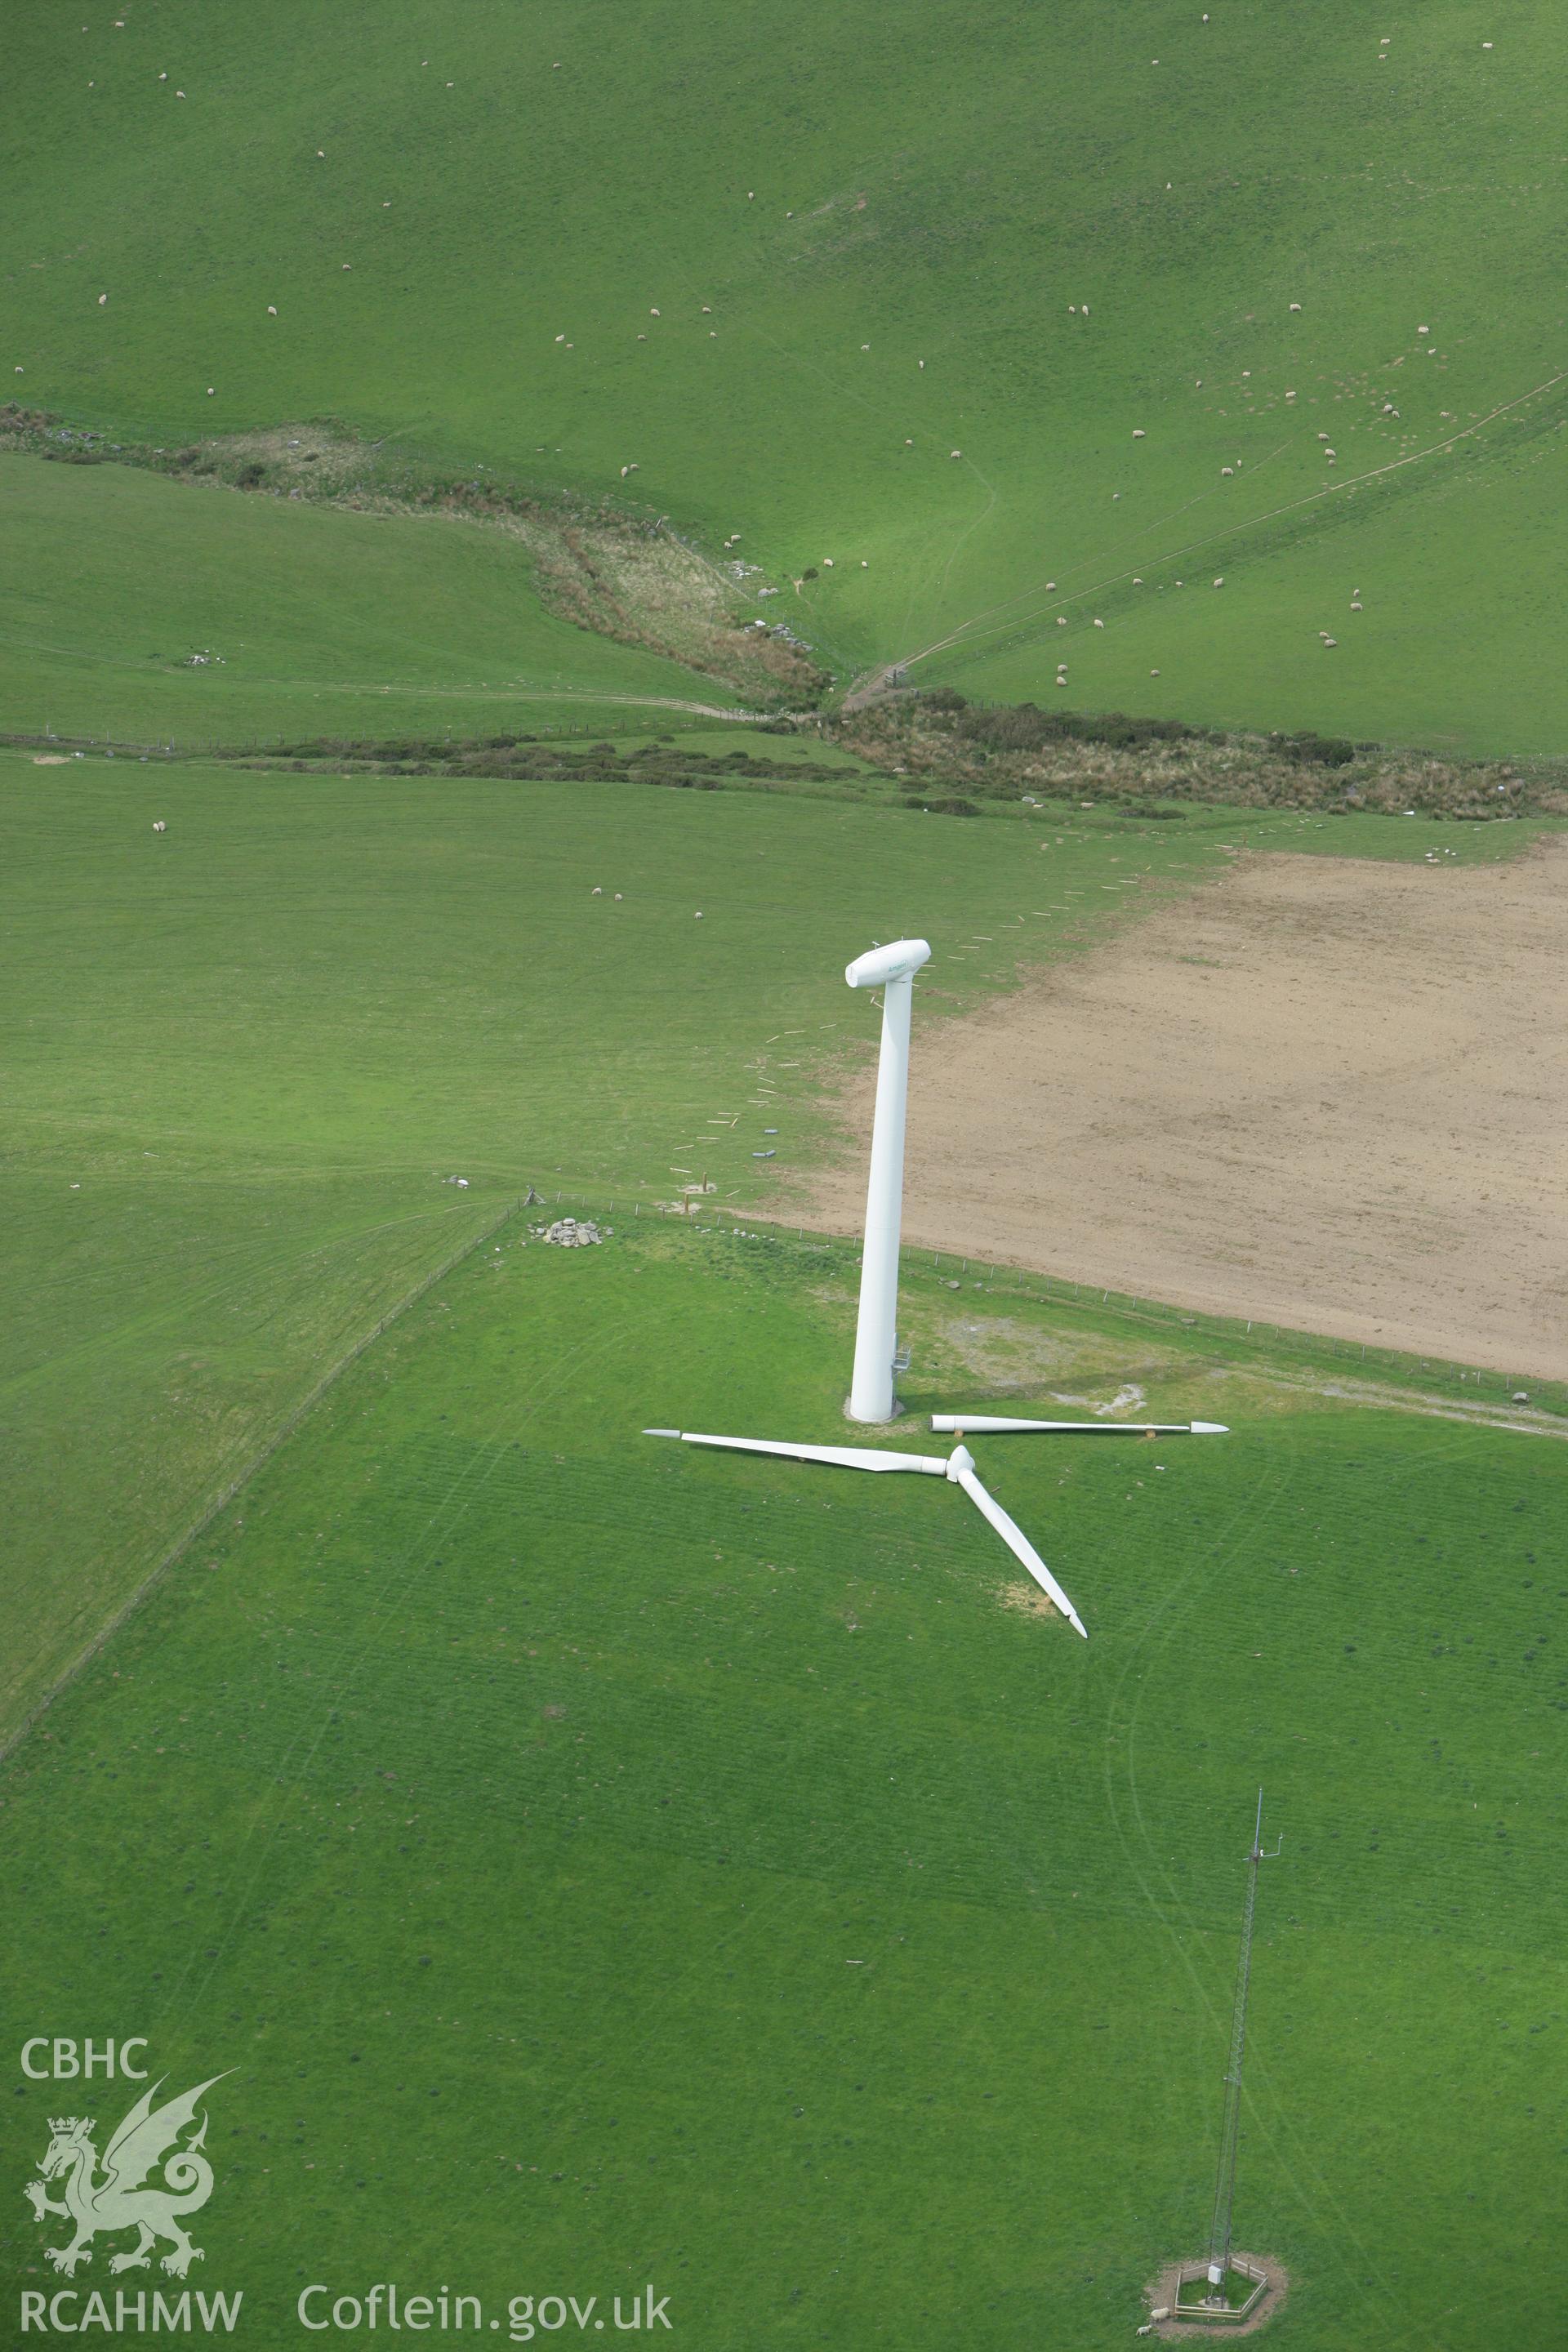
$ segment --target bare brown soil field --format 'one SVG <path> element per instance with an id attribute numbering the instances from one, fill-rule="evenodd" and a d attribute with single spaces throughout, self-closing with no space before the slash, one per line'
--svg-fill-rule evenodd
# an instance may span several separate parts
<path id="1" fill-rule="evenodd" d="M 1521 1375 L 1568 1378 L 1568 845 L 1552 842 L 1510 863 L 1470 869 L 1276 855 L 1251 857 L 1093 953 L 1059 964 L 974 1016 L 918 1034 L 910 1087 L 905 1240 L 1226 1315 L 1246 1317 Z M 863 1212 L 864 1148 L 789 1213 L 834 1231 L 855 1231 Z M 874 1073 L 867 1067 L 845 1088 L 844 1120 L 862 1145 L 868 1139 Z"/>

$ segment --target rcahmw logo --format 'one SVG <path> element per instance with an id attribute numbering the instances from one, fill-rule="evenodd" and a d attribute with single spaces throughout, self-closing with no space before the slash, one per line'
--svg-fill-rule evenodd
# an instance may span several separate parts
<path id="1" fill-rule="evenodd" d="M 135 2233 L 134 2242 L 110 2256 L 110 2274 L 150 2269 L 156 2254 L 163 2273 L 184 2281 L 192 2263 L 205 2259 L 185 2225 L 211 2197 L 215 2174 L 205 2150 L 208 2121 L 201 2102 L 224 2075 L 217 2075 L 156 2105 L 165 2077 L 151 2083 L 120 2120 L 99 2154 L 97 2118 L 75 2113 L 50 2116 L 48 2142 L 23 2191 L 41 2229 L 68 2223 L 69 2234 L 42 2247 L 46 2263 L 68 2280 L 93 2259 L 93 2240 Z M 70 2288 L 21 2292 L 22 2332 L 142 2331 L 233 2330 L 243 2295 L 116 2290 L 112 2294 Z M 22 2047 L 21 2070 L 33 2080 L 88 2079 L 99 2074 L 145 2080 L 144 2041 L 137 2037 L 120 2044 L 36 2037 Z"/>

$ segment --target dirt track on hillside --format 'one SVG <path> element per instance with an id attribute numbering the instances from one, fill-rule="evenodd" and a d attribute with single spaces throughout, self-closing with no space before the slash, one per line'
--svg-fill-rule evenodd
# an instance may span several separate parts
<path id="1" fill-rule="evenodd" d="M 905 1239 L 1211 1311 L 1254 1318 L 1523 1375 L 1568 1376 L 1568 846 L 1553 843 L 1504 866 L 1465 869 L 1291 856 L 1251 856 L 1100 950 L 1059 965 L 977 1015 L 920 1034 L 919 1002 L 909 1117 Z M 815 1188 L 805 1222 L 853 1232 L 863 1215 L 864 1149 Z M 873 1072 L 865 1070 L 845 1090 L 845 1120 L 858 1139 L 868 1138 Z"/>

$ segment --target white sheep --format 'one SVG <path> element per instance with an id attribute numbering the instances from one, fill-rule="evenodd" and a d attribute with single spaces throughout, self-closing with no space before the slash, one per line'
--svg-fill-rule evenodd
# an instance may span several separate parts
<path id="1" fill-rule="evenodd" d="M 1132 437 L 1136 439 L 1147 436 L 1144 428 L 1134 428 L 1132 432 Z"/>
<path id="2" fill-rule="evenodd" d="M 1102 619 L 1095 617 L 1093 621 L 1094 627 L 1098 629 L 1103 629 L 1105 625 Z"/>
<path id="3" fill-rule="evenodd" d="M 1217 589 L 1222 588 L 1225 583 L 1223 575 L 1214 579 L 1213 584 L 1214 588 Z"/>

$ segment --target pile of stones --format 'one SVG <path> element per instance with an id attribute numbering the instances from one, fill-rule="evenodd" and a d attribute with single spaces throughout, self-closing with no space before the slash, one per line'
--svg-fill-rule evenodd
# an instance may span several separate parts
<path id="1" fill-rule="evenodd" d="M 531 1229 L 534 1237 L 549 1244 L 569 1247 L 579 1247 L 598 1244 L 605 1237 L 595 1223 L 590 1220 L 578 1221 L 569 1216 L 556 1221 L 547 1227 L 538 1226 Z"/>

